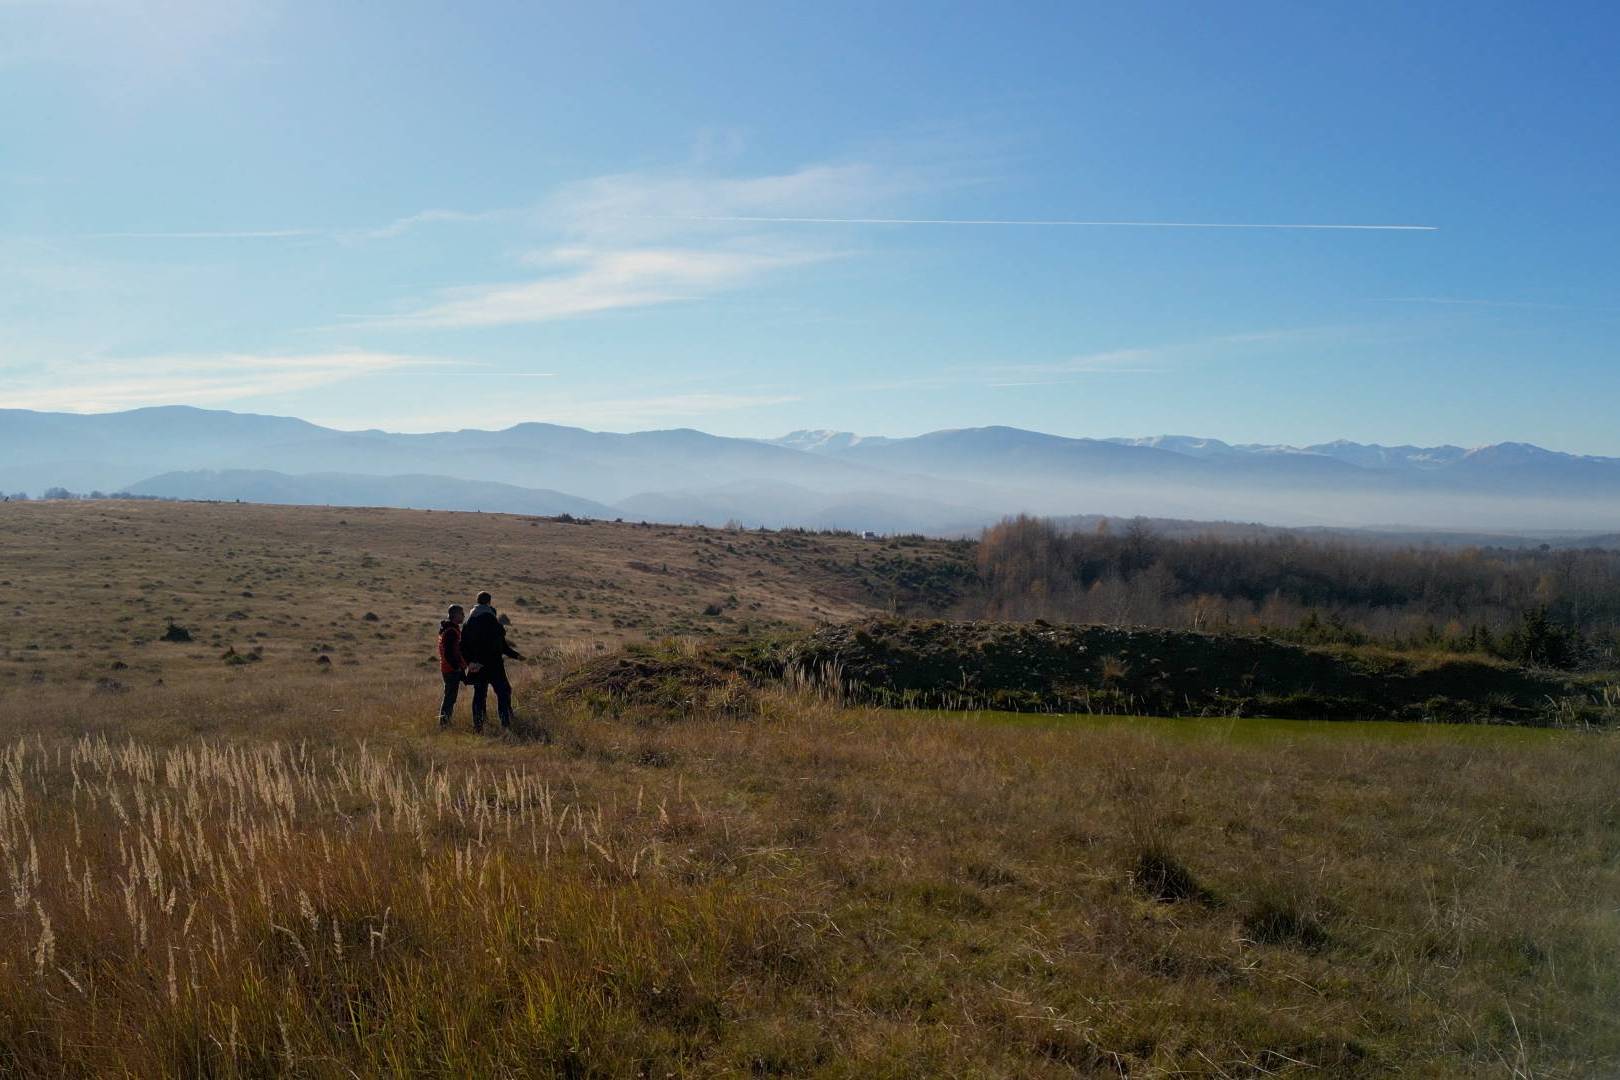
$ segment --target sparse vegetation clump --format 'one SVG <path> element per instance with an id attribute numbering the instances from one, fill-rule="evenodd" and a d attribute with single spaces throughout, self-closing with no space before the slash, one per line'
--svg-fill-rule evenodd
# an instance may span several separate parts
<path id="1" fill-rule="evenodd" d="M 657 644 L 633 646 L 624 651 L 587 659 L 563 673 L 538 700 L 543 706 L 581 704 L 608 715 L 650 722 L 685 718 L 700 715 L 748 715 L 756 711 L 759 691 L 758 680 L 742 660 L 743 652 L 709 647 L 690 639 L 667 639 Z"/>
<path id="2" fill-rule="evenodd" d="M 1213 904 L 1217 898 L 1200 884 L 1190 870 L 1164 847 L 1158 844 L 1149 844 L 1141 848 L 1132 872 L 1132 881 L 1142 893 L 1152 899 L 1163 902 L 1195 901 Z"/>
<path id="3" fill-rule="evenodd" d="M 1291 889 L 1272 886 L 1255 900 L 1242 917 L 1242 931 L 1249 939 L 1261 944 L 1284 945 L 1313 950 L 1323 949 L 1330 941 L 1330 937 L 1317 909 L 1318 905 L 1307 892 L 1297 887 Z"/>

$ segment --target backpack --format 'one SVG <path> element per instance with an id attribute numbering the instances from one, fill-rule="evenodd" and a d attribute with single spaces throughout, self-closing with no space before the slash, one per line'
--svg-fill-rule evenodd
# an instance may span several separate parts
<path id="1" fill-rule="evenodd" d="M 493 615 L 482 614 L 467 621 L 462 628 L 461 645 L 463 658 L 470 662 L 488 663 L 498 659 L 500 654 L 499 625 Z"/>

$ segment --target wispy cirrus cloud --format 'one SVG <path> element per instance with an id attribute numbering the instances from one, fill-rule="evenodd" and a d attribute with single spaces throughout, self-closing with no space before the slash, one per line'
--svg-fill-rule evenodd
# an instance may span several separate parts
<path id="1" fill-rule="evenodd" d="M 662 234 L 722 233 L 738 231 L 737 227 L 774 223 L 773 217 L 791 212 L 821 214 L 849 213 L 853 208 L 878 206 L 933 182 L 922 173 L 903 167 L 853 162 L 816 164 L 781 173 L 752 176 L 718 176 L 677 172 L 648 172 L 611 174 L 566 185 L 540 205 L 539 214 L 573 232 L 602 239 L 621 238 L 638 241 Z"/>
<path id="2" fill-rule="evenodd" d="M 1293 223 L 1042 219 L 951 219 L 878 216 L 882 209 L 907 196 L 952 183 L 947 169 L 856 161 L 813 164 L 785 172 L 750 176 L 721 176 L 691 171 L 637 172 L 604 175 L 565 185 L 527 213 L 503 212 L 540 235 L 551 231 L 558 240 L 530 251 L 527 261 L 548 267 L 546 275 L 527 281 L 458 286 L 367 323 L 449 328 L 531 323 L 691 300 L 748 285 L 783 270 L 848 256 L 849 243 L 837 248 L 800 227 L 807 224 L 1098 227 L 1177 229 L 1434 231 L 1434 226 L 1373 223 Z M 380 239 L 430 221 L 488 220 L 492 215 L 433 210 L 363 235 Z"/>
<path id="3" fill-rule="evenodd" d="M 1077 376 L 1103 374 L 1129 374 L 1160 373 L 1171 370 L 1171 361 L 1179 354 L 1186 352 L 1189 347 L 1172 345 L 1118 349 L 1080 355 L 1053 362 L 1001 366 L 990 370 L 988 385 L 997 388 L 1070 383 Z"/>
<path id="4" fill-rule="evenodd" d="M 87 360 L 27 366 L 6 364 L 15 374 L 0 374 L 0 398 L 8 407 L 77 412 L 101 412 L 161 404 L 216 405 L 255 397 L 312 389 L 358 377 L 414 366 L 443 365 L 446 361 L 379 352 L 346 350 L 300 355 L 261 355 L 232 353 Z"/>
<path id="5" fill-rule="evenodd" d="M 764 249 L 624 248 L 563 247 L 531 256 L 531 261 L 550 264 L 551 271 L 538 279 L 494 285 L 453 288 L 424 306 L 400 315 L 364 321 L 372 325 L 411 325 L 425 327 L 479 327 L 541 322 L 688 300 L 738 286 L 770 272 L 827 258 L 825 254 Z"/>
<path id="6" fill-rule="evenodd" d="M 435 225 L 480 223 L 494 221 L 513 216 L 517 211 L 499 209 L 486 211 L 466 211 L 447 209 L 430 209 L 398 218 L 383 226 L 366 229 L 333 231 L 332 235 L 345 241 L 394 239 L 423 227 Z"/>
<path id="7" fill-rule="evenodd" d="M 747 176 L 719 175 L 699 168 L 608 174 L 563 185 L 529 207 L 480 210 L 433 208 L 370 227 L 306 226 L 113 231 L 85 234 L 80 238 L 115 241 L 296 243 L 326 241 L 347 246 L 396 241 L 429 227 L 483 226 L 483 234 L 471 240 L 508 253 L 517 246 L 516 265 L 529 269 L 530 276 L 453 285 L 404 301 L 393 311 L 351 316 L 342 323 L 347 327 L 450 329 L 529 324 L 693 301 L 750 286 L 787 271 L 848 256 L 849 246 L 766 225 L 726 220 L 727 215 L 780 214 L 789 210 L 836 214 L 871 211 L 896 198 L 943 182 L 941 168 L 867 162 L 817 163 L 781 172 Z"/>
<path id="8" fill-rule="evenodd" d="M 684 173 L 623 173 L 589 179 L 564 186 L 528 213 L 503 212 L 538 241 L 521 260 L 545 271 L 528 280 L 451 287 L 394 314 L 362 320 L 364 324 L 448 328 L 482 327 L 540 322 L 689 301 L 748 286 L 780 272 L 843 257 L 847 249 L 753 225 L 701 220 L 703 215 L 770 211 L 804 206 L 834 210 L 873 205 L 906 190 L 914 181 L 902 172 L 859 163 L 815 165 L 784 173 L 745 177 L 721 177 Z M 432 220 L 476 220 L 490 217 L 437 211 Z M 415 222 L 414 218 L 372 233 L 382 235 Z"/>

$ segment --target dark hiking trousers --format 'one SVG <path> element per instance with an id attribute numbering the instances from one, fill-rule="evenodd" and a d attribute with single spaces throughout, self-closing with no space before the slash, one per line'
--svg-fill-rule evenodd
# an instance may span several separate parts
<path id="1" fill-rule="evenodd" d="M 439 717 L 441 725 L 449 725 L 462 681 L 461 672 L 443 674 L 444 688 Z"/>
<path id="2" fill-rule="evenodd" d="M 472 704 L 472 716 L 475 729 L 482 729 L 486 715 L 486 692 L 493 687 L 496 697 L 499 717 L 503 727 L 510 727 L 512 719 L 511 687 L 501 663 L 484 665 L 472 678 L 474 692 Z"/>

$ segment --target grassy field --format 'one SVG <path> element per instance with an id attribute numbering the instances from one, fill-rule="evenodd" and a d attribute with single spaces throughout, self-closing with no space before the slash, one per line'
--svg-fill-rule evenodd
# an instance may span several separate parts
<path id="1" fill-rule="evenodd" d="M 1414 725 L 949 714 L 853 709 L 814 687 L 768 689 L 744 707 L 638 723 L 555 703 L 544 690 L 582 658 L 647 633 L 695 633 L 719 618 L 788 623 L 871 610 L 887 602 L 862 583 L 883 546 L 867 542 L 402 512 L 90 504 L 0 512 L 8 624 L 0 696 L 0 1075 L 848 1076 L 1605 1076 L 1620 1073 L 1620 740 L 1612 733 Z M 435 731 L 431 633 L 443 593 L 480 587 L 515 598 L 513 638 L 543 660 L 518 669 L 521 732 L 501 739 Z M 171 617 L 195 632 L 192 645 L 156 641 Z M 482 562 L 444 552 L 443 538 L 464 535 Z M 887 551 L 916 560 L 951 559 L 944 547 Z M 222 660 L 258 646 L 262 661 Z"/>
<path id="2" fill-rule="evenodd" d="M 23 686 L 99 686 L 104 691 L 203 677 L 222 666 L 260 665 L 277 679 L 314 666 L 365 667 L 368 677 L 429 670 L 438 620 L 452 601 L 470 606 L 477 591 L 488 588 L 512 623 L 508 633 L 526 651 L 595 649 L 634 639 L 760 631 L 887 610 L 928 610 L 950 603 L 949 583 L 967 570 L 964 545 L 912 540 L 865 541 L 852 536 L 753 532 L 406 510 L 98 501 L 0 505 L 0 679 L 0 691 Z M 192 635 L 190 642 L 162 641 L 171 621 Z"/>
<path id="3" fill-rule="evenodd" d="M 922 715 L 933 715 L 943 719 L 962 717 L 986 724 L 1026 726 L 1087 732 L 1110 732 L 1127 728 L 1137 733 L 1152 733 L 1165 739 L 1230 743 L 1279 743 L 1343 739 L 1357 742 L 1402 743 L 1475 744 L 1487 749 L 1543 746 L 1550 739 L 1568 739 L 1573 746 L 1590 746 L 1589 732 L 1554 728 L 1485 724 L 1416 723 L 1393 721 L 1322 721 L 1264 717 L 1187 718 L 1147 716 L 1118 716 L 985 711 L 955 712 L 922 709 Z"/>

